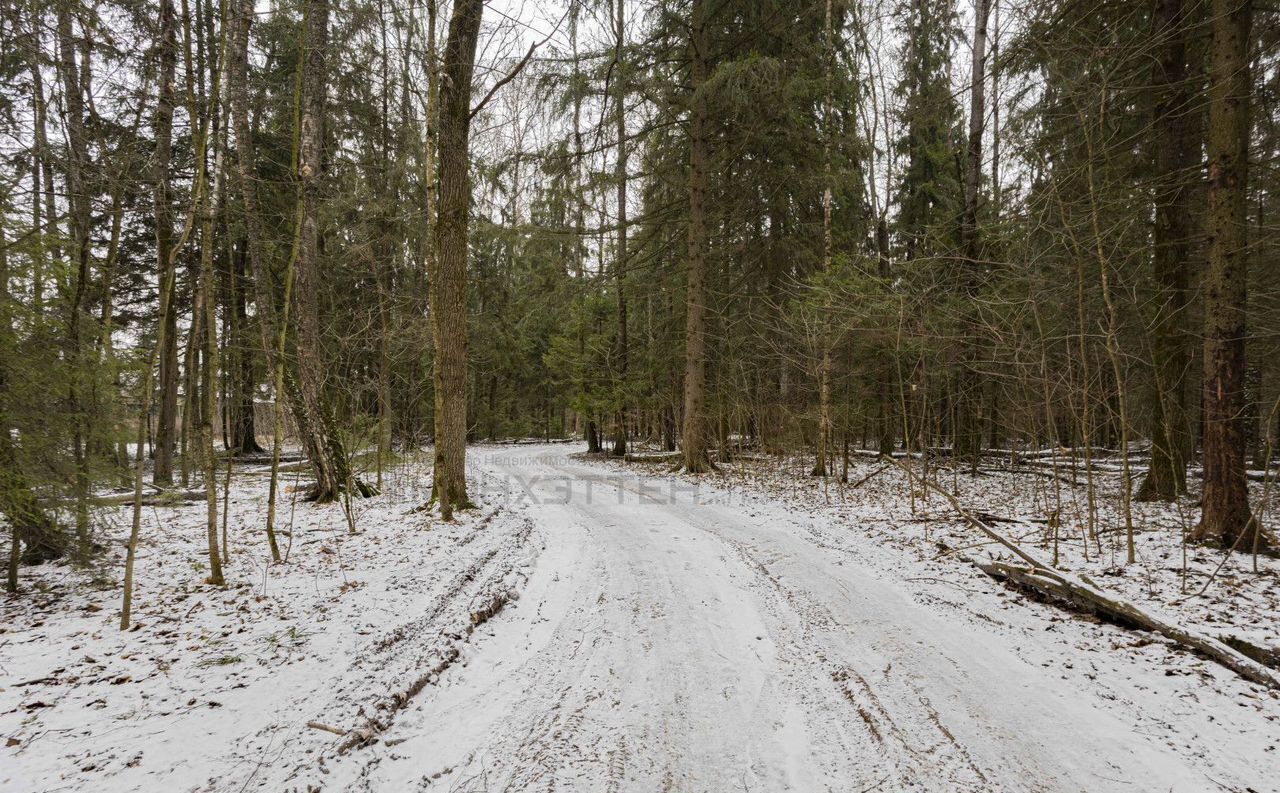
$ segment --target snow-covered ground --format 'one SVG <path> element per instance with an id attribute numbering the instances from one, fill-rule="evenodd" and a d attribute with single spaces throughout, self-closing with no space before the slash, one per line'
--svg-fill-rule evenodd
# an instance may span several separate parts
<path id="1" fill-rule="evenodd" d="M 199 504 L 149 510 L 134 632 L 117 632 L 119 547 L 104 555 L 98 590 L 87 586 L 95 576 L 57 565 L 24 570 L 24 595 L 3 600 L 0 616 L 0 790 L 736 791 L 1272 791 L 1280 789 L 1280 698 L 1154 637 L 1083 619 L 1008 591 L 951 552 L 982 553 L 986 546 L 935 497 L 912 505 L 903 475 L 887 469 L 848 492 L 764 461 L 742 462 L 703 477 L 672 476 L 665 467 L 585 461 L 569 445 L 478 447 L 470 453 L 473 496 L 481 505 L 450 526 L 412 509 L 427 499 L 427 474 L 416 461 L 394 469 L 385 495 L 357 503 L 359 535 L 349 537 L 340 507 L 299 504 L 284 513 L 294 541 L 288 564 L 267 567 L 260 515 L 266 483 L 245 476 L 232 492 L 230 588 L 201 585 L 203 510 Z M 1167 508 L 1142 507 L 1139 565 L 1124 567 L 1111 554 L 1112 533 L 1085 563 L 1078 543 L 1059 542 L 1062 564 L 1189 622 L 1276 646 L 1277 567 L 1254 576 L 1230 560 L 1204 597 L 1182 602 L 1181 550 Z M 1042 518 L 1049 491 L 1024 473 L 952 480 L 964 503 L 1009 517 Z M 1186 585 L 1194 593 L 1221 557 L 1191 548 Z M 127 530 L 127 509 L 111 515 L 114 538 Z M 855 483 L 881 466 L 867 460 L 850 472 Z M 1104 502 L 1103 528 L 1116 525 Z"/>
<path id="2" fill-rule="evenodd" d="M 429 497 L 428 467 L 417 459 L 388 473 L 383 496 L 354 502 L 358 535 L 351 536 L 341 506 L 283 502 L 280 520 L 288 563 L 272 566 L 263 532 L 266 477 L 242 475 L 232 489 L 229 528 L 231 553 L 225 590 L 201 583 L 207 577 L 203 502 L 147 510 L 136 574 L 135 629 L 119 632 L 119 581 L 130 516 L 129 507 L 103 512 L 111 542 L 95 570 L 82 572 L 64 565 L 23 568 L 22 594 L 0 600 L 0 733 L 8 744 L 0 750 L 0 791 L 160 791 L 276 789 L 262 782 L 270 771 L 314 760 L 336 737 L 306 726 L 310 720 L 331 718 L 345 727 L 361 727 L 360 711 L 412 681 L 421 669 L 464 645 L 475 614 L 492 606 L 495 597 L 517 587 L 532 563 L 533 527 L 524 516 L 499 504 L 484 504 L 449 525 L 415 508 Z"/>

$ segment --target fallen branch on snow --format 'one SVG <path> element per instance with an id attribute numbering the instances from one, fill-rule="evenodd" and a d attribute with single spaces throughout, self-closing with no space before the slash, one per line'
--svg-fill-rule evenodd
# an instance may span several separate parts
<path id="1" fill-rule="evenodd" d="M 1047 565 L 995 530 L 960 503 L 954 495 L 934 483 L 920 477 L 907 466 L 893 460 L 894 464 L 925 487 L 941 495 L 965 521 L 1007 549 L 1023 561 L 1025 565 L 968 560 L 990 575 L 1038 593 L 1057 603 L 1096 614 L 1118 624 L 1154 632 L 1180 645 L 1195 651 L 1251 681 L 1280 691 L 1280 674 L 1223 640 L 1178 625 L 1098 587 L 1086 578 L 1074 576 Z M 1239 644 L 1240 640 L 1232 636 L 1231 641 Z"/>
<path id="2" fill-rule="evenodd" d="M 185 502 L 202 501 L 208 497 L 205 490 L 189 490 L 185 491 L 165 490 L 152 495 L 143 497 L 141 502 L 143 506 L 165 506 Z M 115 506 L 128 505 L 134 503 L 134 497 L 132 493 L 117 495 L 96 497 L 90 500 L 97 506 Z"/>
<path id="3" fill-rule="evenodd" d="M 331 733 L 340 736 L 346 736 L 349 731 L 335 727 L 313 720 L 307 722 L 307 727 Z"/>
<path id="4" fill-rule="evenodd" d="M 650 453 L 628 453 L 624 458 L 624 462 L 645 463 L 664 463 L 672 461 L 680 457 L 680 452 L 652 452 Z"/>
<path id="5" fill-rule="evenodd" d="M 880 467 L 863 477 L 852 485 L 849 485 L 847 489 L 853 490 L 858 488 L 882 472 L 894 466 L 893 465 L 892 461 Z"/>
<path id="6" fill-rule="evenodd" d="M 1222 640 L 1173 623 L 1150 613 L 1129 602 L 1108 593 L 1082 579 L 1055 571 L 997 562 L 973 561 L 977 566 L 989 575 L 1077 610 L 1095 614 L 1114 623 L 1157 633 L 1185 647 L 1190 648 L 1251 681 L 1272 688 L 1280 689 L 1280 676 L 1261 663 Z M 1245 644 L 1261 654 L 1264 650 Z"/>

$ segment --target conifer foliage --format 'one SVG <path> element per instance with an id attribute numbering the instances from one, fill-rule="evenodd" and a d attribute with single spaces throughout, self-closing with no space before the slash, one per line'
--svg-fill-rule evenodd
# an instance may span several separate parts
<path id="1" fill-rule="evenodd" d="M 591 451 L 624 457 L 639 447 L 672 453 L 686 472 L 710 472 L 744 451 L 809 454 L 814 476 L 837 477 L 850 450 L 956 458 L 975 473 L 988 459 L 1048 448 L 1074 448 L 1088 478 L 1102 455 L 1120 460 L 1136 500 L 1202 499 L 1196 539 L 1249 553 L 1274 547 L 1251 481 L 1267 478 L 1280 429 L 1280 250 L 1275 219 L 1280 211 L 1280 11 L 1245 0 L 1033 0 L 561 0 L 510 8 L 496 0 L 319 0 L 263 6 L 242 0 L 0 1 L 0 514 L 10 538 L 9 588 L 23 566 L 65 557 L 88 564 L 101 544 L 95 507 L 108 491 L 202 495 L 207 504 L 211 579 L 220 582 L 217 480 L 229 457 L 270 462 L 272 485 L 264 521 L 273 556 L 280 471 L 291 453 L 305 458 L 310 499 L 344 503 L 375 495 L 392 456 L 434 443 L 434 509 L 468 509 L 467 444 L 527 436 L 582 439 Z"/>

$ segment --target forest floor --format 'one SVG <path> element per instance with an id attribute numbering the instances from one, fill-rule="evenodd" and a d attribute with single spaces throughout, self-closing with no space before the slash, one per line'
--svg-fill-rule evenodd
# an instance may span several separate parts
<path id="1" fill-rule="evenodd" d="M 93 570 L 51 565 L 23 569 L 22 594 L 0 602 L 0 790 L 739 791 L 1275 791 L 1280 772 L 1280 697 L 1159 638 L 1068 613 L 1010 591 L 958 557 L 992 551 L 939 497 L 913 499 L 904 473 L 860 457 L 849 472 L 856 489 L 802 475 L 810 460 L 741 459 L 701 478 L 671 474 L 668 465 L 588 461 L 571 445 L 476 447 L 468 457 L 476 508 L 449 525 L 418 509 L 430 490 L 424 455 L 389 470 L 383 495 L 355 503 L 354 537 L 339 505 L 286 504 L 282 518 L 293 547 L 285 565 L 268 565 L 260 527 L 267 480 L 251 471 L 238 476 L 230 495 L 228 588 L 205 585 L 202 503 L 147 509 L 133 631 L 116 630 L 127 508 L 103 510 L 105 552 Z M 1256 575 L 1246 555 L 1227 560 L 1210 550 L 1179 544 L 1189 507 L 1139 506 L 1138 563 L 1125 566 L 1116 498 L 1102 489 L 1099 542 L 1078 540 L 1084 488 L 1062 488 L 1060 564 L 1184 623 L 1280 646 L 1280 565 L 1264 558 Z M 1023 521 L 1002 526 L 1045 559 L 1053 553 L 1048 504 L 1056 504 L 1052 480 L 1024 473 L 941 476 L 965 506 Z"/>

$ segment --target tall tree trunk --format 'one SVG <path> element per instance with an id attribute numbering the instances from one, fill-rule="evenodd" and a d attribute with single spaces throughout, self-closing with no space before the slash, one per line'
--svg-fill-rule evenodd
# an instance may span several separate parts
<path id="1" fill-rule="evenodd" d="M 1000 72 L 1001 68 L 1000 49 L 1000 24 L 999 20 L 1000 4 L 999 0 L 988 0 L 990 4 L 989 15 L 991 47 L 992 113 L 992 131 L 991 140 L 992 224 L 998 226 L 1001 207 L 1000 161 L 1001 151 L 1000 106 Z"/>
<path id="2" fill-rule="evenodd" d="M 255 310 L 262 349 L 269 368 L 273 370 L 275 361 L 274 342 L 276 335 L 276 299 L 272 284 L 271 268 L 265 252 L 261 215 L 257 190 L 256 154 L 250 122 L 247 79 L 248 47 L 251 25 L 254 18 L 254 0 L 233 0 L 238 11 L 228 19 L 231 26 L 226 75 L 233 128 L 235 133 L 238 177 L 242 197 L 248 262 L 253 278 Z"/>
<path id="3" fill-rule="evenodd" d="M 89 524 L 88 503 L 89 475 L 86 444 L 88 422 L 85 396 L 86 366 L 83 353 L 82 324 L 85 298 L 90 275 L 90 234 L 91 206 L 84 171 L 88 163 L 88 151 L 84 125 L 84 106 L 82 76 L 77 64 L 70 0 L 63 0 L 58 9 L 57 21 L 60 56 L 59 69 L 63 82 L 66 135 L 68 144 L 66 171 L 71 219 L 74 273 L 68 310 L 67 355 L 71 370 L 68 400 L 73 423 L 72 452 L 75 465 L 74 488 L 78 553 L 83 560 L 89 551 Z"/>
<path id="4" fill-rule="evenodd" d="M 957 384 L 957 419 L 953 430 L 956 456 L 969 458 L 976 469 L 982 442 L 980 414 L 980 375 L 978 368 L 980 353 L 977 339 L 979 324 L 975 306 L 980 281 L 979 262 L 980 243 L 977 225 L 977 213 L 982 162 L 982 140 L 985 121 L 985 82 L 988 0 L 976 0 L 971 64 L 969 124 L 964 180 L 964 200 L 960 228 L 963 261 L 961 278 L 966 300 L 966 339 L 962 341 L 962 359 Z"/>
<path id="5" fill-rule="evenodd" d="M 628 442 L 627 416 L 628 358 L 626 277 L 627 273 L 627 162 L 625 110 L 627 65 L 623 63 L 625 36 L 625 0 L 617 0 L 615 14 L 615 51 L 614 82 L 615 88 L 614 119 L 618 150 L 615 168 L 617 212 L 617 232 L 615 274 L 617 294 L 619 407 L 613 452 L 614 456 L 625 456 Z"/>
<path id="6" fill-rule="evenodd" d="M 36 247 L 32 257 L 32 306 L 35 327 L 39 329 L 43 327 L 44 301 L 44 270 L 53 236 L 51 232 L 56 217 L 44 207 L 53 207 L 52 176 L 47 137 L 47 107 L 43 85 L 41 31 L 43 21 L 33 12 L 31 20 L 29 59 L 32 83 L 33 142 L 32 157 L 32 232 Z"/>
<path id="7" fill-rule="evenodd" d="M 32 205 L 33 222 L 37 251 L 33 261 L 32 282 L 32 303 L 35 329 L 43 334 L 45 319 L 45 283 L 48 275 L 45 269 L 47 263 L 61 259 L 58 215 L 56 205 L 53 162 L 53 154 L 49 144 L 47 128 L 48 106 L 43 77 L 43 68 L 46 60 L 42 45 L 42 35 L 46 25 L 39 6 L 31 3 L 30 16 L 30 68 L 32 85 L 33 139 L 33 182 Z"/>
<path id="8" fill-rule="evenodd" d="M 326 112 L 329 0 L 308 0 L 305 28 L 306 44 L 303 67 L 298 170 L 299 199 L 301 205 L 295 264 L 294 303 L 297 360 L 296 407 L 300 408 L 303 442 L 316 481 L 308 498 L 326 503 L 337 498 L 350 479 L 346 457 L 324 399 L 325 366 L 321 346 L 319 307 L 320 264 L 319 260 L 320 186 L 323 166 L 324 128 Z"/>
<path id="9" fill-rule="evenodd" d="M 380 490 L 383 486 L 384 465 L 389 461 L 391 449 L 391 404 L 390 309 L 389 305 L 391 288 L 386 277 L 392 270 L 395 253 L 393 204 L 399 197 L 393 188 L 390 173 L 391 149 L 388 105 L 390 88 L 387 37 L 387 23 L 384 0 L 379 0 L 379 11 L 381 46 L 381 86 L 380 160 L 378 177 L 383 198 L 380 214 L 378 250 L 380 254 L 374 265 L 374 278 L 378 294 L 379 338 L 377 408 L 378 418 L 378 429 L 376 463 L 376 487 Z"/>
<path id="10" fill-rule="evenodd" d="M 824 23 L 824 45 L 825 49 L 823 115 L 823 241 L 822 268 L 824 273 L 831 270 L 833 255 L 832 119 L 835 59 L 833 17 L 833 0 L 826 0 Z M 824 298 L 821 317 L 818 326 L 820 354 L 819 373 L 819 422 L 817 436 L 817 451 L 811 475 L 826 477 L 830 471 L 831 404 L 832 348 L 829 299 Z"/>
<path id="11" fill-rule="evenodd" d="M 233 387 L 229 398 L 236 403 L 232 412 L 233 422 L 231 429 L 231 452 L 236 455 L 261 454 L 265 450 L 258 444 L 255 411 L 254 355 L 253 350 L 256 345 L 250 341 L 246 285 L 247 273 L 248 242 L 242 241 L 237 250 L 230 268 L 230 307 L 231 317 L 229 347 L 233 352 L 234 361 L 229 361 L 228 365 L 233 367 Z"/>
<path id="12" fill-rule="evenodd" d="M 707 137 L 706 126 L 707 102 L 702 90 L 707 78 L 707 56 L 705 0 L 692 0 L 690 44 L 692 99 L 689 124 L 690 166 L 689 198 L 690 204 L 687 264 L 685 377 L 684 390 L 683 464 L 685 471 L 693 473 L 706 471 L 713 467 L 706 450 L 704 403 L 705 369 L 705 314 L 707 225 L 704 202 L 707 184 Z"/>
<path id="13" fill-rule="evenodd" d="M 170 276 L 176 265 L 173 249 L 173 226 L 169 185 L 174 109 L 175 81 L 177 60 L 176 11 L 173 0 L 160 0 L 160 27 L 158 49 L 157 105 L 154 126 L 155 148 L 152 165 L 152 183 L 158 272 L 162 284 L 170 284 L 169 305 L 173 306 L 176 296 L 176 278 Z M 152 481 L 159 485 L 172 485 L 178 409 L 178 364 L 176 311 L 170 310 L 164 320 L 164 345 L 159 354 L 159 412 L 155 434 L 155 455 Z"/>
<path id="14" fill-rule="evenodd" d="M 453 508 L 468 506 L 465 460 L 467 427 L 467 315 L 466 311 L 468 214 L 470 201 L 469 161 L 470 105 L 474 61 L 483 9 L 483 0 L 458 0 L 454 7 L 445 48 L 439 103 L 439 210 L 435 231 L 436 257 L 429 293 L 435 351 L 434 376 L 437 425 L 432 496 L 439 501 L 444 518 L 451 518 Z"/>
<path id="15" fill-rule="evenodd" d="M 434 272 L 435 248 L 435 230 L 438 214 L 437 154 L 438 150 L 439 94 L 439 63 L 437 48 L 438 0 L 426 0 L 426 47 L 422 55 L 427 81 L 427 89 L 424 106 L 424 120 L 425 132 L 423 144 L 422 175 L 424 198 L 422 270 L 420 274 L 420 295 L 426 297 L 421 304 L 429 312 L 430 275 Z M 433 427 L 433 433 L 438 431 L 438 424 Z M 406 65 L 405 81 L 409 79 Z"/>
<path id="16" fill-rule="evenodd" d="M 235 132 L 237 173 L 243 206 L 244 235 L 230 268 L 231 344 L 234 348 L 233 398 L 237 405 L 230 413 L 234 415 L 231 450 L 235 455 L 256 454 L 264 452 L 258 442 L 254 401 L 254 357 L 248 334 L 247 277 L 252 269 L 259 341 L 269 368 L 274 358 L 271 347 L 275 324 L 275 307 L 269 272 L 258 272 L 268 269 L 262 246 L 262 233 L 256 189 L 256 163 L 248 112 L 247 73 L 249 32 L 254 10 L 251 0 L 247 3 L 232 0 L 227 16 L 227 50 L 225 74 L 230 131 Z"/>
<path id="17" fill-rule="evenodd" d="M 212 173 L 208 177 L 207 146 L 197 151 L 198 173 L 203 178 L 211 178 L 211 188 L 203 192 L 199 206 L 201 217 L 201 247 L 199 285 L 201 310 L 192 322 L 202 322 L 203 366 L 200 392 L 202 396 L 198 439 L 203 467 L 204 488 L 206 495 L 206 531 L 210 570 L 209 583 L 219 586 L 225 584 L 218 540 L 217 466 L 213 427 L 216 405 L 217 381 L 219 366 L 217 330 L 217 309 L 214 291 L 215 216 L 220 203 L 223 179 L 225 140 L 225 118 L 220 73 L 215 71 L 211 78 L 208 114 L 215 152 Z M 225 30 L 222 50 L 225 54 Z"/>
<path id="18" fill-rule="evenodd" d="M 1208 261 L 1203 281 L 1204 309 L 1204 485 L 1202 515 L 1194 536 L 1236 550 L 1251 551 L 1260 531 L 1250 512 L 1245 469 L 1246 435 L 1244 416 L 1245 396 L 1246 281 L 1247 273 L 1246 228 L 1247 159 L 1252 82 L 1250 71 L 1251 0 L 1213 0 L 1210 11 L 1213 22 L 1208 143 L 1209 176 L 1207 221 Z"/>
<path id="19" fill-rule="evenodd" d="M 264 248 L 262 224 L 257 191 L 256 155 L 249 116 L 247 79 L 249 34 L 255 11 L 254 0 L 230 0 L 236 3 L 236 12 L 228 19 L 231 26 L 227 62 L 228 93 L 237 150 L 237 170 L 243 204 L 247 254 L 253 276 L 255 311 L 261 345 L 268 371 L 273 374 L 272 471 L 269 487 L 266 532 L 274 561 L 279 562 L 281 558 L 274 530 L 275 511 L 278 493 L 278 470 L 282 439 L 282 412 L 286 396 L 280 376 L 283 368 L 275 347 L 277 338 L 283 340 L 284 326 L 278 322 L 271 270 Z"/>
<path id="20" fill-rule="evenodd" d="M 1189 360 L 1185 322 L 1188 299 L 1188 267 L 1192 226 L 1188 184 L 1199 157 L 1200 143 L 1196 138 L 1193 110 L 1194 88 L 1187 57 L 1187 46 L 1190 35 L 1189 7 L 1198 9 L 1200 4 L 1186 0 L 1155 0 L 1153 12 L 1153 38 L 1160 48 L 1152 70 L 1154 98 L 1152 120 L 1155 178 L 1155 222 L 1153 230 L 1152 273 L 1155 290 L 1155 315 L 1151 341 L 1154 373 L 1154 385 L 1150 407 L 1152 454 L 1151 466 L 1135 498 L 1140 501 L 1170 501 L 1186 490 L 1186 465 L 1190 450 L 1185 383 Z"/>
<path id="21" fill-rule="evenodd" d="M 575 298 L 578 312 L 584 312 L 583 300 L 586 293 L 584 259 L 585 213 L 583 195 L 583 176 L 582 169 L 583 155 L 581 65 L 578 48 L 579 19 L 582 6 L 578 3 L 571 3 L 569 11 L 569 33 L 572 62 L 573 146 L 572 186 L 571 193 L 573 224 L 573 271 L 575 275 Z M 586 358 L 585 323 L 579 321 L 576 325 L 577 375 L 577 389 L 585 396 L 588 392 L 587 368 L 583 363 Z M 588 442 L 588 453 L 599 452 L 594 425 L 589 423 L 590 417 L 580 410 L 574 410 L 575 435 L 582 434 Z"/>
<path id="22" fill-rule="evenodd" d="M 895 387 L 899 374 L 897 352 L 891 349 L 883 351 L 877 398 L 881 419 L 878 449 L 883 454 L 889 454 L 893 451 L 899 425 L 895 417 Z M 882 215 L 877 223 L 876 236 L 878 275 L 887 289 L 890 279 L 889 231 L 886 218 Z"/>

